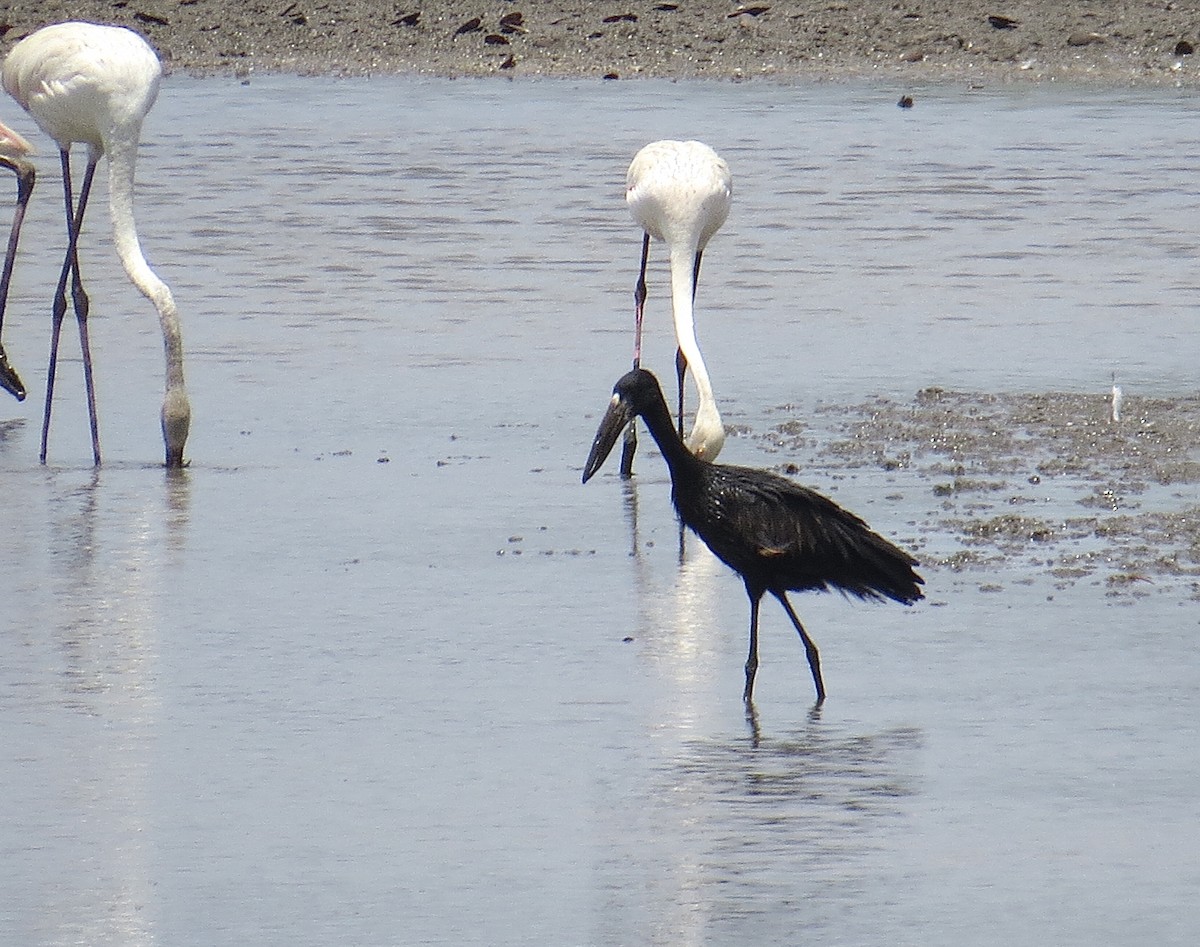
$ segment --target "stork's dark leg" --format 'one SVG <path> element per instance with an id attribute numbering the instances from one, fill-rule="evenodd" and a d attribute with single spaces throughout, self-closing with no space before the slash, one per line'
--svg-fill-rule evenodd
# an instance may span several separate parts
<path id="1" fill-rule="evenodd" d="M 650 234 L 645 232 L 643 241 L 639 275 L 635 288 L 635 341 L 633 363 L 635 369 L 640 367 L 640 360 L 644 305 L 647 295 L 647 289 L 645 277 L 648 260 Z M 636 420 L 630 422 L 624 438 L 620 471 L 621 478 L 628 479 L 632 477 L 632 466 L 637 444 Z"/>
<path id="2" fill-rule="evenodd" d="M 818 649 L 803 627 L 786 596 L 786 592 L 773 591 L 773 593 L 783 606 L 799 634 L 804 644 L 817 693 L 817 705 L 821 704 L 825 699 L 825 691 L 820 666 L 820 661 Z"/>
<path id="3" fill-rule="evenodd" d="M 11 277 L 18 246 L 20 232 L 28 203 L 35 183 L 36 173 L 33 165 L 21 160 L 0 157 L 0 165 L 13 171 L 17 178 L 18 190 L 3 269 L 0 275 L 0 332 L 2 329 Z M 8 363 L 3 346 L 0 341 L 0 385 L 20 401 L 25 399 L 26 390 L 18 374 Z"/>
<path id="4" fill-rule="evenodd" d="M 743 699 L 748 705 L 752 703 L 753 690 L 754 682 L 758 666 L 758 618 L 761 592 L 756 593 L 747 586 L 747 593 L 750 600 L 750 617 L 749 650 L 748 656 L 745 666 L 745 685 Z"/>
<path id="5" fill-rule="evenodd" d="M 90 155 L 77 206 L 73 198 L 70 173 L 70 159 L 68 150 L 60 150 L 63 175 L 64 196 L 68 234 L 68 246 L 53 302 L 52 317 L 52 336 L 40 455 L 40 460 L 44 465 L 46 458 L 58 349 L 61 327 L 66 311 L 66 283 L 71 278 L 73 303 L 79 327 L 95 465 L 100 465 L 98 430 L 87 323 L 89 303 L 78 272 L 77 244 L 98 158 Z"/>

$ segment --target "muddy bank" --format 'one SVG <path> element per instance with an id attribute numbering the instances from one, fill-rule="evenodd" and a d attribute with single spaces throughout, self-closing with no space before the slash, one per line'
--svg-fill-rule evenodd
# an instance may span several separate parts
<path id="1" fill-rule="evenodd" d="M 1047 0 L 1000 1 L 887 0 L 733 3 L 716 0 L 517 0 L 501 4 L 454 0 L 340 0 L 336 4 L 319 0 L 11 0 L 0 15 L 1 50 L 39 26 L 64 19 L 87 19 L 131 26 L 146 35 L 174 69 L 203 74 L 278 71 L 311 74 L 411 73 L 445 75 L 713 78 L 885 76 L 906 84 L 928 81 L 1060 81 L 1111 84 L 1195 84 L 1200 66 L 1191 48 L 1200 48 L 1200 13 L 1183 5 L 1142 2 L 1062 4 Z"/>
<path id="2" fill-rule="evenodd" d="M 1059 393 L 1001 395 L 926 389 L 907 402 L 878 398 L 858 405 L 823 405 L 809 421 L 788 421 L 752 436 L 769 451 L 795 458 L 801 466 L 782 464 L 780 469 L 804 479 L 807 465 L 836 479 L 876 470 L 898 489 L 929 492 L 927 516 L 912 524 L 924 561 L 979 578 L 981 591 L 1001 591 L 992 578 L 1000 561 L 1025 565 L 1031 582 L 1043 576 L 1060 589 L 1083 581 L 1101 585 L 1112 598 L 1136 598 L 1169 591 L 1200 599 L 1200 397 L 1162 398 L 1125 397 L 1115 421 L 1106 396 Z M 793 406 L 780 406 L 779 414 L 796 414 Z"/>

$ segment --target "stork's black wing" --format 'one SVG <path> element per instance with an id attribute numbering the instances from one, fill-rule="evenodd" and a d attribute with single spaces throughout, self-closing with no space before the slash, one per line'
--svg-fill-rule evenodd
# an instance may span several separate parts
<path id="1" fill-rule="evenodd" d="M 861 519 L 825 497 L 793 481 L 768 471 L 729 465 L 707 465 L 702 472 L 705 487 L 676 498 L 682 517 L 723 561 L 740 573 L 751 585 L 764 589 L 804 591 L 834 588 L 866 599 L 884 597 L 907 603 L 921 598 L 920 579 L 913 570 L 916 560 L 871 530 Z"/>

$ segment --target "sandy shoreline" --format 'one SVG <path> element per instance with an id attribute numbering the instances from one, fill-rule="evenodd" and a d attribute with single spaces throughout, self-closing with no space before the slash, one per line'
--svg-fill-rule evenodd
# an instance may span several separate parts
<path id="1" fill-rule="evenodd" d="M 870 76 L 894 78 L 896 82 L 1065 82 L 1103 85 L 1200 86 L 1200 53 L 1186 53 L 1190 45 L 1200 50 L 1200 11 L 1177 9 L 1165 2 L 1058 3 L 1053 0 L 964 0 L 797 0 L 793 2 L 733 3 L 716 0 L 514 0 L 502 4 L 461 0 L 345 0 L 335 3 L 318 0 L 138 0 L 8 0 L 0 17 L 0 53 L 38 26 L 70 18 L 128 25 L 149 38 L 172 70 L 200 74 L 267 72 L 334 75 L 387 74 L 538 76 L 615 78 L 824 79 Z"/>

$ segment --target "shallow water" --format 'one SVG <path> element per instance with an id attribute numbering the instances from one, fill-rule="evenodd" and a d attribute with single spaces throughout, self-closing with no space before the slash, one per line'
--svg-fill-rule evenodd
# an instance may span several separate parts
<path id="1" fill-rule="evenodd" d="M 161 347 L 149 306 L 126 283 L 105 240 L 86 245 L 105 465 L 92 471 L 76 359 L 62 366 L 48 468 L 36 464 L 47 306 L 61 245 L 54 155 L 44 150 L 4 339 L 32 392 L 27 404 L 0 403 L 0 468 L 4 481 L 0 718 L 3 726 L 0 932 L 20 944 L 786 944 L 1194 943 L 1198 932 L 1197 579 L 1194 541 L 1173 538 L 1174 572 L 1103 532 L 1042 534 L 1095 509 L 1110 480 L 1127 487 L 1130 446 L 1154 452 L 1123 499 L 1163 521 L 1183 523 L 1196 502 L 1191 467 L 1162 484 L 1166 451 L 1194 463 L 1196 332 L 1194 105 L 1184 94 L 917 89 L 911 112 L 884 86 L 561 82 L 169 79 L 147 125 L 138 173 L 142 244 L 181 304 L 194 413 L 190 468 L 175 477 L 158 468 Z M 930 599 L 909 610 L 803 596 L 795 603 L 821 648 L 830 699 L 816 712 L 802 650 L 779 610 L 765 607 L 756 717 L 740 701 L 747 609 L 740 583 L 692 539 L 681 561 L 664 466 L 645 449 L 632 487 L 607 470 L 584 488 L 578 473 L 612 383 L 628 365 L 638 236 L 621 203 L 625 165 L 642 142 L 666 135 L 704 138 L 735 170 L 735 211 L 706 254 L 698 308 L 701 339 L 732 436 L 723 461 L 786 464 L 922 556 Z M 671 387 L 664 261 L 654 261 L 647 361 Z M 1067 424 L 1097 425 L 1115 373 L 1135 428 L 1064 441 Z M 928 409 L 949 405 L 954 444 L 931 444 Z M 1032 420 L 1027 399 L 1048 395 L 1052 417 Z M 1077 544 L 1088 568 L 1063 572 Z M 1010 505 L 1034 525 L 999 520 Z M 1068 450 L 1086 463 L 1053 467 Z"/>

